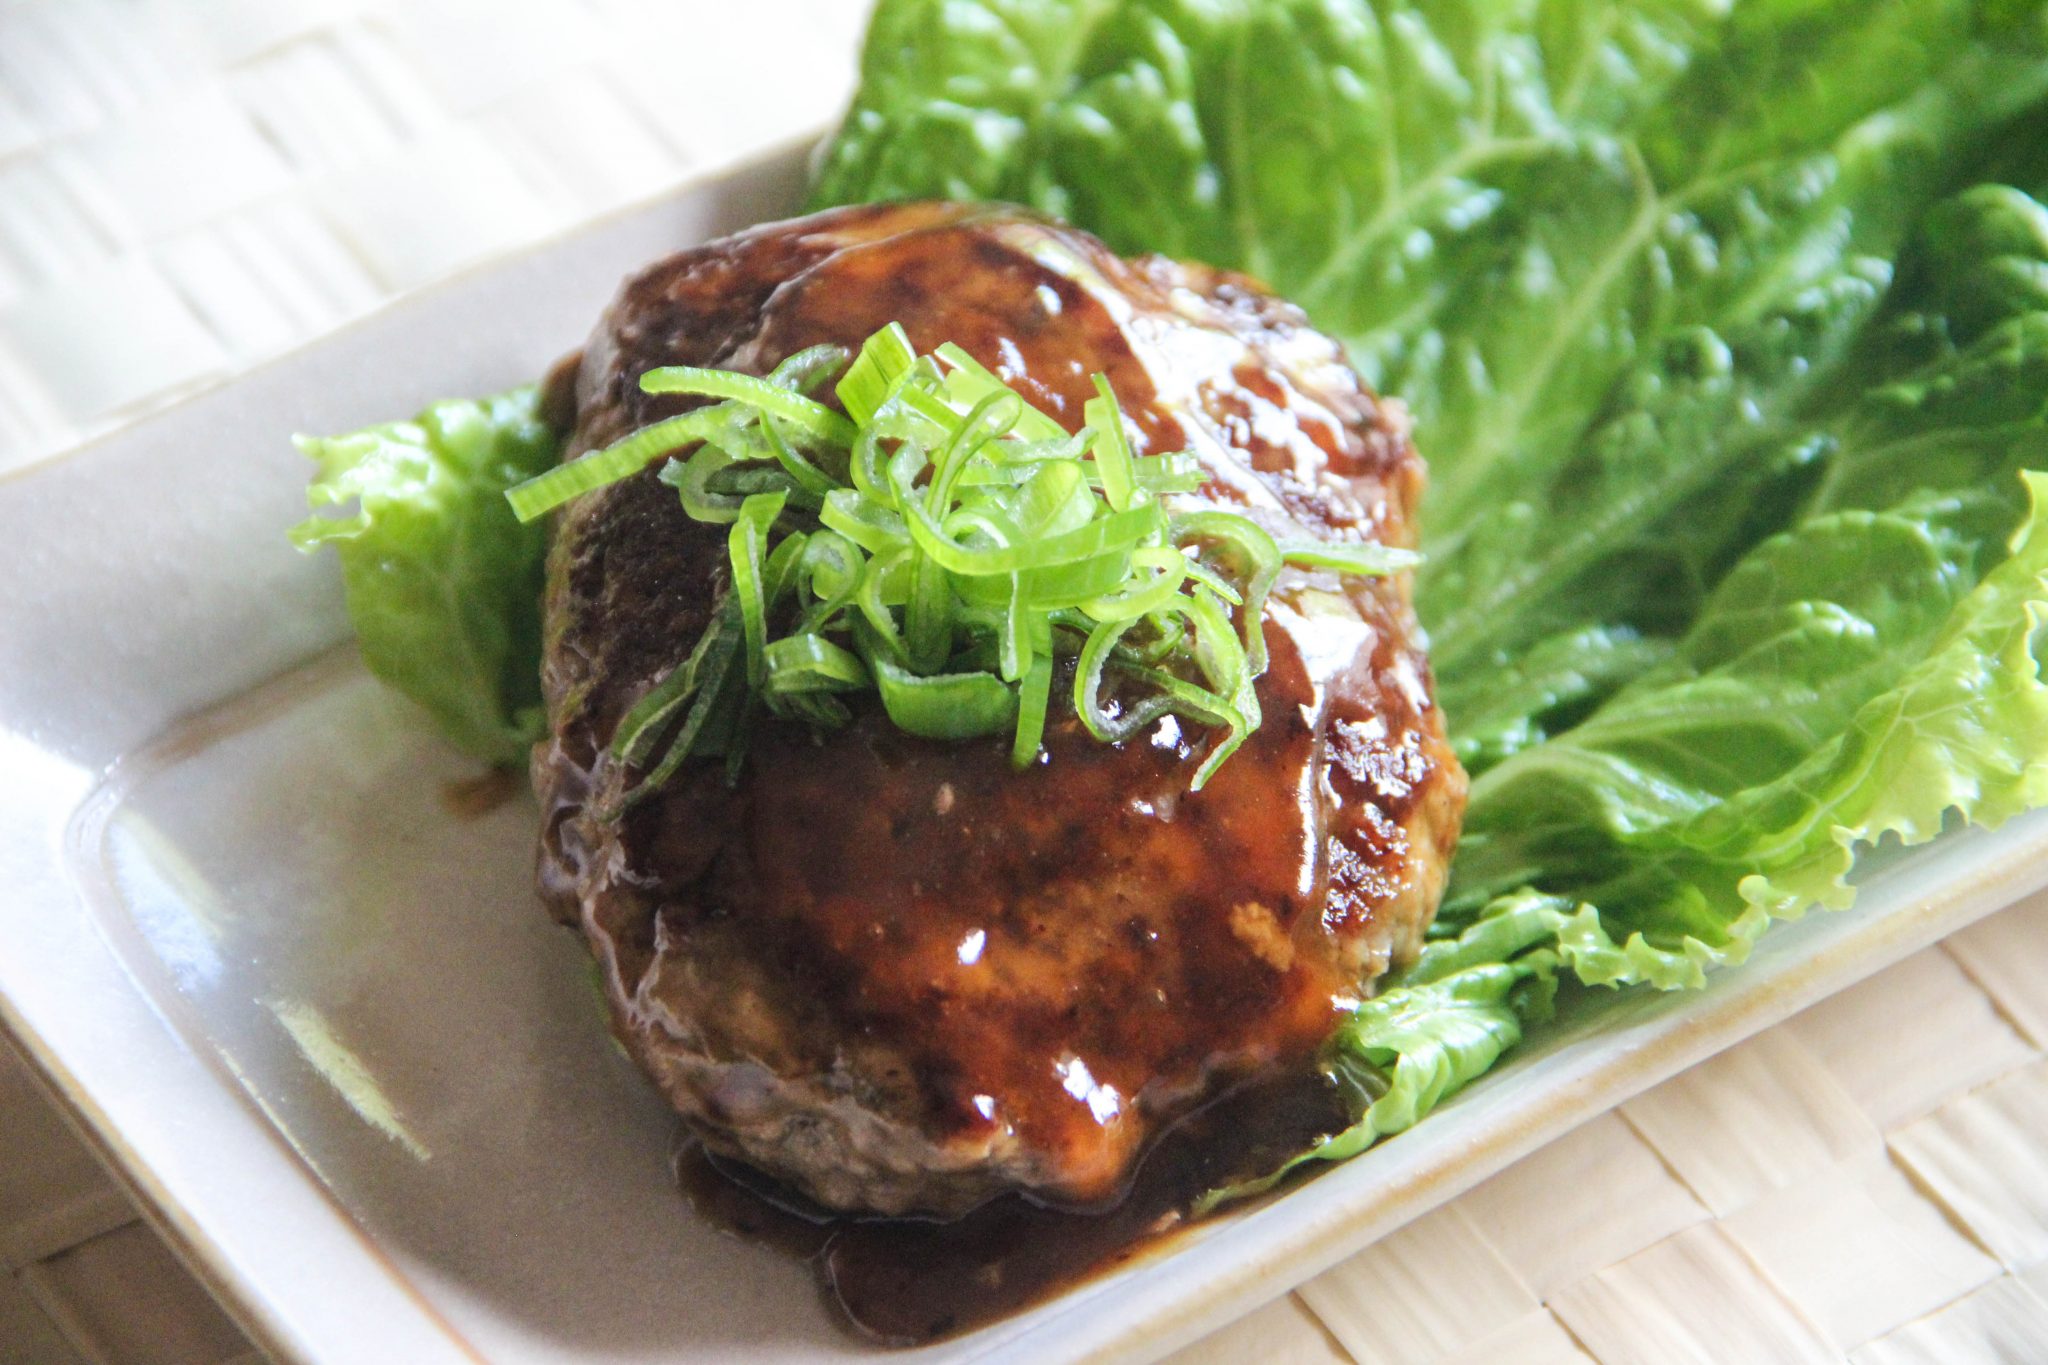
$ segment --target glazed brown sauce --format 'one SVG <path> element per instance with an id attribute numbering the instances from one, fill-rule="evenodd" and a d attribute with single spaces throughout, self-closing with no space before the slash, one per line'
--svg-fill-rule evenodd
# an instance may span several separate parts
<path id="1" fill-rule="evenodd" d="M 862 1335 L 892 1346 L 914 1346 L 984 1327 L 1158 1249 L 1197 1218 L 1197 1201 L 1214 1188 L 1268 1172 L 1348 1121 L 1336 1088 L 1322 1077 L 1296 1075 L 1243 1087 L 1183 1121 L 1160 1140 L 1121 1199 L 1106 1210 L 1082 1211 L 1052 1208 L 1015 1194 L 1000 1197 L 951 1222 L 835 1216 L 743 1164 L 720 1159 L 687 1138 L 676 1156 L 677 1180 L 696 1212 L 727 1232 L 811 1263 L 825 1299 L 844 1323 Z"/>

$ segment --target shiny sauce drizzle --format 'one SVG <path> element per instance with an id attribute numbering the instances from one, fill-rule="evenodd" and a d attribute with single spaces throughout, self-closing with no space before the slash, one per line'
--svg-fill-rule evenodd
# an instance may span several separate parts
<path id="1" fill-rule="evenodd" d="M 1174 1235 L 1195 1221 L 1198 1202 L 1211 1190 L 1270 1171 L 1348 1121 L 1336 1087 L 1319 1075 L 1297 1074 L 1244 1086 L 1181 1122 L 1158 1142 L 1121 1198 L 1106 1209 L 1082 1210 L 1053 1208 L 1016 1194 L 1002 1196 L 953 1221 L 836 1216 L 744 1165 L 716 1157 L 688 1138 L 676 1150 L 679 1185 L 697 1213 L 728 1233 L 811 1263 L 826 1301 L 841 1321 L 860 1334 L 892 1346 L 920 1345 L 983 1327 L 1170 1244 Z"/>

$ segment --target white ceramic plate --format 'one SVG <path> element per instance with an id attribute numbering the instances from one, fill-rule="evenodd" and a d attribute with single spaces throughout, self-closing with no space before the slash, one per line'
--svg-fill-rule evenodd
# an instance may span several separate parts
<path id="1" fill-rule="evenodd" d="M 0 483 L 0 1017 L 200 1272 L 279 1358 L 319 1362 L 796 1361 L 874 1355 L 834 1325 L 803 1266 L 697 1222 L 669 1181 L 672 1119 L 604 1036 L 577 941 L 548 922 L 528 888 L 534 809 L 523 798 L 468 819 L 451 812 L 443 788 L 476 773 L 367 677 L 348 650 L 334 564 L 293 554 L 281 532 L 300 515 L 307 468 L 284 441 L 293 430 L 335 431 L 527 379 L 583 338 L 620 275 L 655 255 L 792 209 L 800 193 L 802 151 L 794 148 L 421 296 L 102 444 Z M 1772 937 L 1751 963 L 1698 994 L 1613 996 L 1545 1037 L 1416 1130 L 1263 1206 L 1204 1224 L 1166 1249 L 1017 1318 L 907 1357 L 916 1360 L 1146 1360 L 1228 1321 L 1635 1092 L 2048 881 L 2048 820 L 2032 818 L 1887 860 L 1851 915 L 1814 917 Z"/>

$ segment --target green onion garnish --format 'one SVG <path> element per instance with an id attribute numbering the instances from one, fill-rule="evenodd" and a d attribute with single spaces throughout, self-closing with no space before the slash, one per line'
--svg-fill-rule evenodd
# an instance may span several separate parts
<path id="1" fill-rule="evenodd" d="M 1261 723 L 1255 683 L 1267 664 L 1262 622 L 1267 598 L 1284 564 L 1347 575 L 1384 575 L 1417 562 L 1412 552 L 1366 543 L 1280 542 L 1245 515 L 1207 508 L 1170 515 L 1162 500 L 1202 488 L 1202 467 L 1187 453 L 1134 456 L 1122 408 L 1106 378 L 1097 374 L 1081 431 L 1070 434 L 956 345 L 920 357 L 899 324 L 873 334 L 856 355 L 826 345 L 793 355 L 765 378 L 688 366 L 652 370 L 640 378 L 644 392 L 714 399 L 511 489 L 507 496 L 522 522 L 666 458 L 661 474 L 691 519 L 727 527 L 730 586 L 690 654 L 628 711 L 613 739 L 612 755 L 643 773 L 628 802 L 660 786 L 687 758 L 724 756 L 730 773 L 743 761 L 746 719 L 759 708 L 827 730 L 851 719 L 846 696 L 872 692 L 897 728 L 947 741 L 1008 732 L 1019 769 L 1040 757 L 1057 659 L 1073 659 L 1072 707 L 1081 724 L 1101 742 L 1125 741 L 1168 714 L 1219 731 L 1191 785 L 1197 790 Z M 813 395 L 832 381 L 843 415 Z"/>

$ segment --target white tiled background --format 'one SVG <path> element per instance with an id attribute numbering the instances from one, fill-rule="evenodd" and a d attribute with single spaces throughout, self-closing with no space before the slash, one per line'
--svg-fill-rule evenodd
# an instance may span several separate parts
<path id="1" fill-rule="evenodd" d="M 0 471 L 45 456 L 325 331 L 401 293 L 830 119 L 847 96 L 864 5 L 854 0 L 518 0 L 0 0 Z M 1274 1365 L 1571 1362 L 2048 1362 L 2048 898 L 2006 912 L 1627 1104 L 1190 1351 L 1180 1361 Z M 0 1048 L 0 1365 L 205 1365 L 256 1358 L 243 1337 L 187 1276 Z"/>

